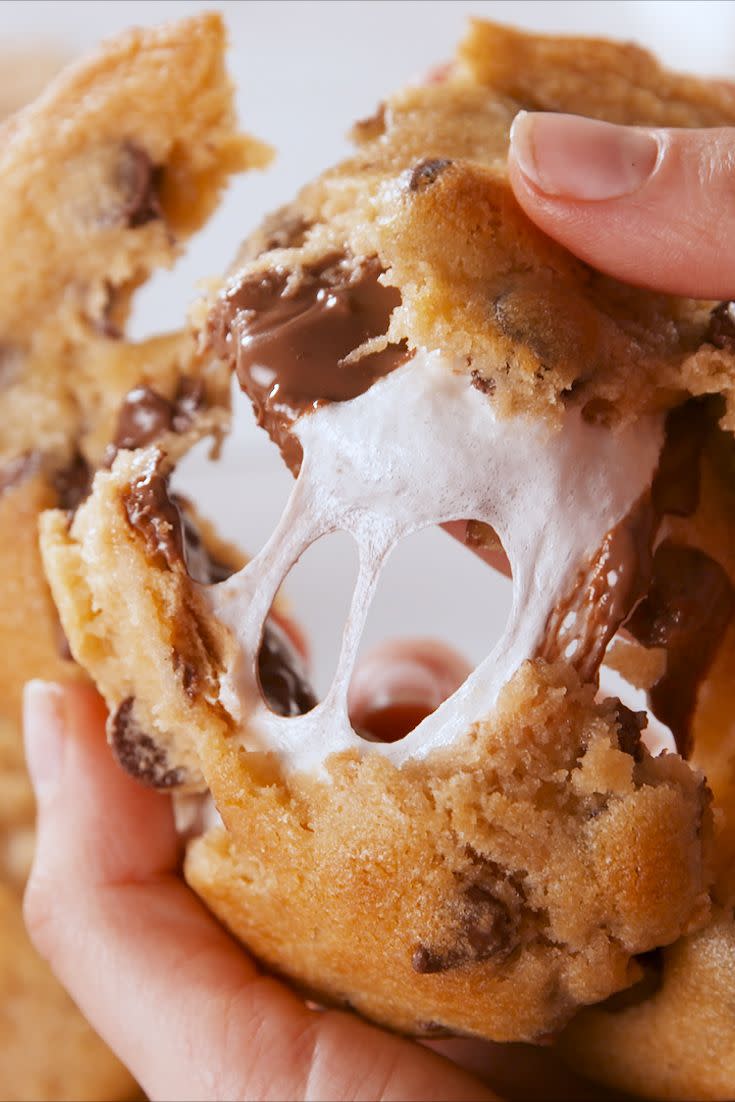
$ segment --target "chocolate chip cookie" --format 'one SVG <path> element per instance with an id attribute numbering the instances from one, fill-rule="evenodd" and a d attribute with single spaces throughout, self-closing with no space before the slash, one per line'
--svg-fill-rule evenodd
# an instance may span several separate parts
<path id="1" fill-rule="evenodd" d="M 73 516 L 50 512 L 41 524 L 44 563 L 72 652 L 95 679 L 110 705 L 110 740 L 145 746 L 143 780 L 163 788 L 209 788 L 223 823 L 189 846 L 186 877 L 225 924 L 265 962 L 322 1001 L 345 1005 L 391 1027 L 422 1036 L 444 1030 L 500 1040 L 548 1041 L 586 1006 L 651 988 L 651 964 L 722 928 L 728 787 L 729 747 L 715 751 L 713 731 L 727 713 L 713 672 L 729 661 L 735 602 L 729 556 L 706 533 L 732 521 L 723 496 L 711 512 L 707 479 L 728 467 L 735 365 L 731 307 L 635 290 L 589 269 L 533 227 L 513 199 L 505 167 L 509 127 L 520 108 L 562 110 L 637 125 L 733 125 L 735 94 L 731 88 L 669 73 L 637 48 L 596 41 L 534 37 L 477 21 L 442 77 L 402 91 L 355 128 L 356 154 L 309 185 L 247 241 L 223 285 L 196 315 L 195 330 L 204 363 L 230 368 L 297 479 L 273 538 L 251 563 L 224 579 L 196 576 L 167 482 L 178 455 L 168 439 L 121 450 Z M 401 538 L 424 526 L 465 520 L 474 540 L 501 541 L 513 569 L 514 607 L 502 641 L 454 695 L 404 737 L 385 743 L 348 723 L 347 691 L 365 617 L 383 564 Z M 332 688 L 319 703 L 287 653 L 281 655 L 280 696 L 269 692 L 266 672 L 279 668 L 264 626 L 273 600 L 290 567 L 313 541 L 333 530 L 347 530 L 360 546 L 360 570 Z M 600 691 L 600 671 L 615 666 L 649 691 L 647 712 Z M 670 750 L 654 755 L 646 745 L 648 721 L 662 725 Z M 622 1058 L 610 1079 L 637 1089 L 650 1079 L 630 1077 Z M 686 1096 L 684 1072 L 673 1089 Z"/>

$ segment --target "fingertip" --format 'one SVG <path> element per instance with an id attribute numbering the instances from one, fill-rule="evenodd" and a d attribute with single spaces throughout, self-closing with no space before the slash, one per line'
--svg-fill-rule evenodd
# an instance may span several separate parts
<path id="1" fill-rule="evenodd" d="M 725 246 L 735 225 L 735 194 L 733 190 L 731 165 L 735 151 L 735 128 L 661 129 L 621 126 L 572 116 L 521 112 L 512 127 L 508 158 L 509 182 L 520 207 L 539 228 L 592 267 L 632 285 L 661 292 L 698 298 L 731 299 L 735 294 L 735 254 Z"/>

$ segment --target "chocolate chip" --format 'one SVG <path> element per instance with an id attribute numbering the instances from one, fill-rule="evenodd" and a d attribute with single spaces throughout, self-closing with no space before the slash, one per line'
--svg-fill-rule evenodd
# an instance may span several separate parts
<path id="1" fill-rule="evenodd" d="M 472 953 L 472 959 L 480 961 L 499 955 L 505 956 L 514 946 L 514 924 L 512 916 L 507 906 L 492 894 L 488 889 L 476 884 L 465 890 L 465 936 Z"/>
<path id="2" fill-rule="evenodd" d="M 272 712 L 284 716 L 295 716 L 305 714 L 313 709 L 318 702 L 305 676 L 300 658 L 283 630 L 272 622 L 266 623 L 258 656 L 258 675 L 263 696 Z"/>
<path id="3" fill-rule="evenodd" d="M 93 475 L 93 471 L 81 453 L 77 452 L 68 464 L 53 475 L 53 484 L 58 496 L 58 504 L 60 508 L 73 512 L 86 498 L 90 492 Z"/>
<path id="4" fill-rule="evenodd" d="M 158 471 L 158 462 L 153 462 L 146 473 L 134 481 L 123 496 L 123 503 L 129 523 L 144 539 L 149 556 L 158 564 L 173 569 L 179 563 L 184 563 L 184 548 L 182 520 L 178 507 L 168 494 L 167 479 Z"/>
<path id="5" fill-rule="evenodd" d="M 412 169 L 408 184 L 409 191 L 414 193 L 423 191 L 430 187 L 437 179 L 453 162 L 444 158 L 429 158 L 419 161 Z"/>
<path id="6" fill-rule="evenodd" d="M 471 373 L 471 384 L 482 393 L 488 395 L 492 395 L 496 389 L 496 381 L 481 374 L 480 370 L 473 369 Z"/>
<path id="7" fill-rule="evenodd" d="M 116 168 L 115 180 L 120 204 L 113 217 L 113 221 L 128 228 L 136 228 L 163 217 L 159 196 L 162 170 L 154 165 L 147 153 L 133 142 L 126 142 L 122 145 Z"/>
<path id="8" fill-rule="evenodd" d="M 670 411 L 667 416 L 665 440 L 652 486 L 652 499 L 655 507 L 660 514 L 690 516 L 696 509 L 699 501 L 700 479 L 700 458 L 708 430 L 714 421 L 711 404 L 707 399 L 694 399 Z"/>
<path id="9" fill-rule="evenodd" d="M 641 761 L 643 756 L 643 748 L 641 740 L 641 733 L 647 725 L 647 716 L 645 711 L 634 712 L 617 699 L 616 704 L 616 720 L 618 727 L 618 743 L 621 751 L 630 755 L 637 762 Z"/>
<path id="10" fill-rule="evenodd" d="M 520 926 L 524 916 L 530 914 L 522 874 L 505 868 L 470 849 L 468 853 L 473 862 L 470 872 L 461 876 L 471 878 L 460 888 L 457 898 L 450 902 L 448 927 L 451 931 L 445 946 L 418 944 L 412 953 L 412 967 L 418 973 L 438 973 L 469 964 L 493 959 L 502 960 L 515 951 L 521 942 Z"/>
<path id="11" fill-rule="evenodd" d="M 140 728 L 133 714 L 134 697 L 127 697 L 110 717 L 107 724 L 108 736 L 114 753 L 119 763 L 126 772 L 144 785 L 158 789 L 171 789 L 185 783 L 186 777 L 185 770 L 179 767 L 170 768 L 165 750 Z"/>
<path id="12" fill-rule="evenodd" d="M 447 961 L 447 956 L 438 953 L 424 945 L 419 944 L 415 949 L 412 955 L 411 962 L 413 970 L 420 974 L 431 974 L 441 972 L 452 966 Z"/>
<path id="13" fill-rule="evenodd" d="M 679 754 L 686 757 L 690 749 L 690 729 L 700 683 L 704 679 L 731 619 L 735 605 L 735 591 L 724 568 L 700 549 L 677 545 L 668 540 L 659 545 L 654 554 L 652 579 L 648 591 L 625 624 L 627 629 L 644 647 L 665 647 L 667 654 L 666 671 L 648 692 L 653 713 L 672 730 Z"/>
<path id="14" fill-rule="evenodd" d="M 374 383 L 406 362 L 410 355 L 405 341 L 383 347 L 347 365 L 344 359 L 368 341 L 386 335 L 392 313 L 401 303 L 400 291 L 379 281 L 384 271 L 377 257 L 360 258 L 333 251 L 297 274 L 279 266 L 253 274 L 232 285 L 218 301 L 208 320 L 209 340 L 216 355 L 232 364 L 241 386 L 251 399 L 257 419 L 281 450 L 284 460 L 296 475 L 302 460 L 301 444 L 291 430 L 297 419 L 328 402 L 344 402 L 365 393 Z"/>
<path id="15" fill-rule="evenodd" d="M 717 348 L 729 352 L 735 352 L 735 301 L 726 301 L 721 303 L 712 310 L 706 340 Z"/>
<path id="16" fill-rule="evenodd" d="M 114 437 L 105 454 L 105 465 L 110 467 L 119 450 L 134 450 L 150 444 L 169 431 L 180 433 L 188 430 L 205 403 L 205 389 L 202 380 L 190 377 L 181 377 L 173 400 L 169 400 L 151 387 L 144 384 L 136 387 L 127 394 L 120 408 Z"/>
<path id="17" fill-rule="evenodd" d="M 173 413 L 171 402 L 148 385 L 142 385 L 133 389 L 126 395 L 119 412 L 117 426 L 113 443 L 115 450 L 134 450 L 156 440 L 172 427 Z"/>

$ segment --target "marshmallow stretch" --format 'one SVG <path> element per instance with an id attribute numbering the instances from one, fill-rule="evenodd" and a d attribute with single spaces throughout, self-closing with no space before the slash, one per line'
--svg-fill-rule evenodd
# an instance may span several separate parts
<path id="1" fill-rule="evenodd" d="M 405 738 L 394 744 L 369 744 L 397 764 L 445 746 L 492 710 L 500 690 L 520 664 L 541 648 L 550 614 L 573 586 L 578 570 L 596 553 L 607 533 L 626 517 L 651 484 L 663 438 L 662 422 L 655 417 L 615 433 L 586 423 L 576 410 L 569 409 L 561 432 L 525 417 L 498 419 L 488 401 L 467 376 L 439 353 L 422 351 L 351 401 L 329 404 L 301 417 L 293 429 L 304 451 L 300 474 L 276 532 L 258 557 L 237 574 L 209 591 L 213 611 L 237 636 L 243 653 L 224 688 L 222 702 L 241 719 L 246 747 L 279 751 L 289 770 L 314 769 L 332 753 L 367 745 L 352 729 L 347 714 L 347 690 L 372 596 L 386 558 L 401 538 L 429 525 L 470 517 L 492 526 L 499 534 L 513 569 L 514 599 L 508 626 L 498 645 L 455 694 Z M 282 717 L 267 709 L 258 692 L 256 670 L 262 627 L 274 596 L 292 565 L 312 542 L 337 529 L 353 535 L 360 550 L 360 570 L 332 688 L 320 704 L 305 715 Z"/>

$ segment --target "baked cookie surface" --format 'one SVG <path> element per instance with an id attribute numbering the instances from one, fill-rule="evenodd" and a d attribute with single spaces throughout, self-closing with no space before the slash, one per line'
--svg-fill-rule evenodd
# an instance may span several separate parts
<path id="1" fill-rule="evenodd" d="M 0 223 L 5 244 L 0 262 L 0 564 L 4 581 L 0 602 L 0 638 L 4 656 L 0 678 L 0 887 L 2 891 L 2 997 L 6 1012 L 0 1024 L 0 1095 L 5 1098 L 125 1098 L 137 1093 L 130 1076 L 95 1036 L 35 954 L 22 928 L 19 897 L 32 859 L 34 806 L 23 758 L 19 716 L 23 686 L 29 678 L 61 679 L 78 676 L 43 574 L 38 547 L 38 516 L 48 507 L 74 508 L 87 492 L 92 471 L 130 440 L 150 440 L 173 429 L 189 432 L 196 413 L 199 433 L 217 432 L 227 419 L 227 391 L 216 371 L 197 370 L 190 339 L 184 334 L 165 335 L 135 344 L 125 339 L 124 329 L 132 293 L 156 268 L 172 264 L 187 237 L 205 221 L 231 173 L 266 156 L 264 148 L 237 133 L 230 85 L 224 66 L 225 33 L 219 17 L 206 15 L 158 29 L 128 33 L 101 47 L 97 54 L 62 73 L 35 102 L 0 125 Z"/>
<path id="2" fill-rule="evenodd" d="M 99 685 L 110 707 L 110 741 L 145 747 L 143 779 L 164 788 L 209 788 L 224 825 L 190 845 L 185 875 L 213 910 L 268 965 L 320 1000 L 340 1003 L 405 1033 L 466 1032 L 497 1040 L 548 1041 L 583 1007 L 645 984 L 653 952 L 672 960 L 729 921 L 722 868 L 729 844 L 729 748 L 711 752 L 726 702 L 719 689 L 706 722 L 701 717 L 712 674 L 730 655 L 734 578 L 720 545 L 685 534 L 726 522 L 725 498 L 707 516 L 710 466 L 726 473 L 735 344 L 730 307 L 634 290 L 590 270 L 540 234 L 515 205 L 504 170 L 509 127 L 519 108 L 542 107 L 642 125 L 727 125 L 735 119 L 735 96 L 726 87 L 666 73 L 642 51 L 606 43 L 543 39 L 477 23 L 444 80 L 402 92 L 356 129 L 358 153 L 308 187 L 246 243 L 231 273 L 195 322 L 203 361 L 230 367 L 298 480 L 274 538 L 254 561 L 225 579 L 193 568 L 167 480 L 182 442 L 169 438 L 121 451 L 72 518 L 48 513 L 41 526 L 44 563 L 72 652 Z M 368 740 L 348 724 L 346 693 L 365 615 L 383 563 L 401 537 L 427 524 L 472 521 L 475 538 L 501 540 L 514 571 L 515 607 L 504 639 L 459 691 L 406 737 L 391 744 Z M 290 567 L 315 538 L 334 529 L 349 530 L 361 547 L 361 568 L 332 690 L 317 704 L 289 656 L 280 655 L 280 698 L 268 692 L 263 630 L 272 601 Z M 599 669 L 608 657 L 650 693 L 649 715 L 665 722 L 673 751 L 654 757 L 644 746 L 646 716 L 597 690 Z M 671 1097 L 687 1097 L 685 1068 L 674 1074 Z M 614 1082 L 641 1091 L 639 1081 L 623 1068 Z"/>

